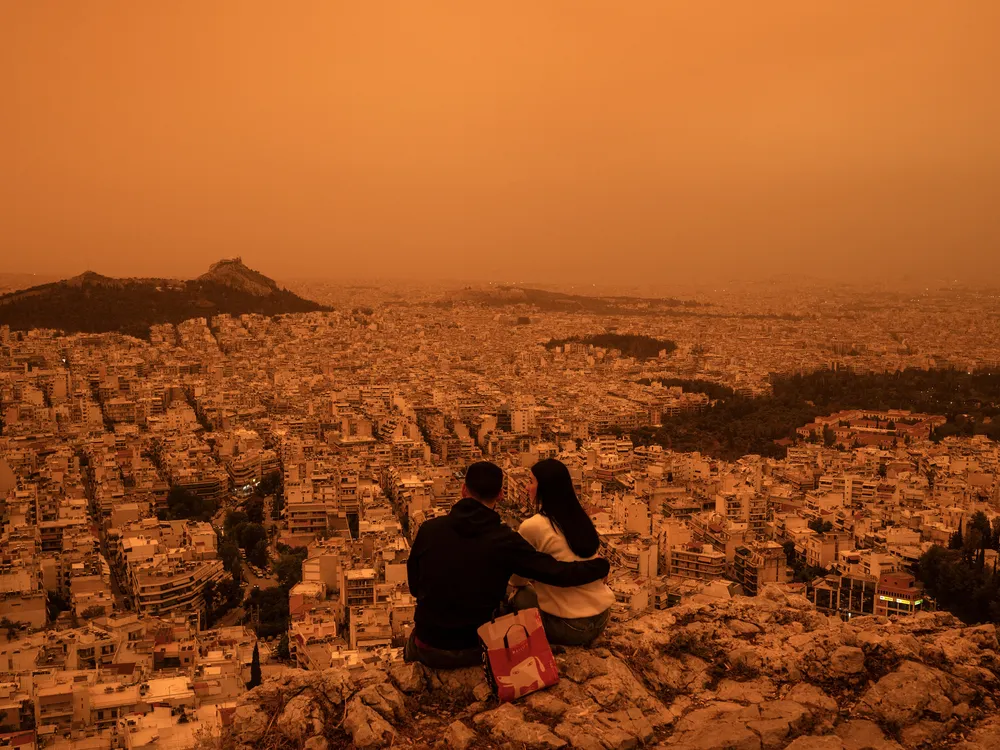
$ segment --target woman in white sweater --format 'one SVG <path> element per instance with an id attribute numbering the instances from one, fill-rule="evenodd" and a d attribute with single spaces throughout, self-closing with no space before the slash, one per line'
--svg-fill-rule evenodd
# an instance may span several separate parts
<path id="1" fill-rule="evenodd" d="M 545 459 L 535 464 L 531 470 L 533 477 L 528 489 L 530 501 L 535 505 L 537 513 L 520 524 L 519 532 L 534 548 L 564 562 L 587 560 L 596 556 L 600 545 L 599 536 L 591 520 L 577 498 L 569 471 L 563 463 L 554 459 Z M 568 645 L 587 645 L 602 633 L 609 620 L 611 607 L 615 600 L 613 593 L 603 580 L 577 587 L 560 588 L 515 577 L 510 583 L 520 587 L 512 602 L 516 609 L 539 607 L 546 634 L 550 643 Z"/>

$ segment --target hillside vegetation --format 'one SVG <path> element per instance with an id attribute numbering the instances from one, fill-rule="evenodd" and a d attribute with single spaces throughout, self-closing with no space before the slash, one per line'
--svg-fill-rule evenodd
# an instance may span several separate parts
<path id="1" fill-rule="evenodd" d="M 620 350 L 624 356 L 640 359 L 656 358 L 661 350 L 666 350 L 668 355 L 678 347 L 673 341 L 658 339 L 644 335 L 606 333 L 551 340 L 545 344 L 546 350 L 564 346 L 569 343 L 576 344 L 590 345 L 601 348 Z"/>
<path id="2" fill-rule="evenodd" d="M 42 285 L 0 296 L 0 325 L 9 325 L 14 331 L 38 328 L 56 329 L 71 333 L 93 333 L 116 332 L 148 339 L 150 325 L 181 322 L 188 319 L 223 314 L 236 315 L 250 313 L 269 315 L 309 312 L 328 309 L 317 303 L 300 297 L 280 287 L 272 280 L 248 268 L 237 259 L 216 263 L 209 272 L 194 280 L 144 279 L 116 279 L 89 272 L 71 279 Z"/>
<path id="3" fill-rule="evenodd" d="M 933 437 L 938 439 L 951 435 L 985 434 L 995 440 L 1000 438 L 1000 373 L 966 373 L 953 370 L 927 370 L 910 369 L 897 373 L 858 374 L 847 371 L 820 371 L 805 375 L 775 376 L 772 380 L 773 394 L 749 398 L 713 387 L 710 396 L 721 399 L 708 409 L 665 419 L 660 428 L 644 427 L 630 433 L 636 444 L 659 444 L 677 451 L 697 451 L 728 460 L 748 454 L 782 457 L 786 449 L 775 440 L 795 437 L 795 430 L 822 415 L 845 409 L 903 409 L 946 416 L 949 422 L 937 430 Z M 696 387 L 685 390 L 702 390 Z"/>

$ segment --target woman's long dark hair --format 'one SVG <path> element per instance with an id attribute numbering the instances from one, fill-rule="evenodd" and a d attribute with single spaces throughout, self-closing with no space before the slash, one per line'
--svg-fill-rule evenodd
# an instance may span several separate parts
<path id="1" fill-rule="evenodd" d="M 578 557 L 589 558 L 597 553 L 600 542 L 599 536 L 591 520 L 578 500 L 569 471 L 563 463 L 555 459 L 545 459 L 536 463 L 531 470 L 538 483 L 536 498 L 538 505 L 538 512 L 547 518 L 565 537 L 570 548 Z"/>

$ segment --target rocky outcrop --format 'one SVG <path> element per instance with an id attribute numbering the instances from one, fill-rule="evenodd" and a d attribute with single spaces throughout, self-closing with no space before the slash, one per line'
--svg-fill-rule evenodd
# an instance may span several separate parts
<path id="1" fill-rule="evenodd" d="M 576 748 L 594 750 L 659 747 L 681 750 L 897 750 L 922 747 L 1000 750 L 1000 657 L 996 626 L 965 627 L 947 613 L 923 613 L 900 621 L 866 616 L 845 623 L 817 612 L 806 600 L 771 589 L 758 598 L 739 598 L 715 605 L 682 606 L 612 626 L 598 647 L 556 649 L 561 678 L 557 685 L 512 704 L 497 704 L 478 668 L 435 673 L 418 665 L 396 665 L 388 670 L 305 672 L 292 670 L 246 694 L 221 742 L 228 749 L 304 747 L 314 750 L 343 747 L 504 748 Z"/>

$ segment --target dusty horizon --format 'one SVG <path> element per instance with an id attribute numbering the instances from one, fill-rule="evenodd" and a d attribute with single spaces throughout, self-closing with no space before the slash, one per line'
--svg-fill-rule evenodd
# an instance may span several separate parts
<path id="1" fill-rule="evenodd" d="M 919 7 L 900 1 L 809 4 L 775 0 L 745 8 L 719 2 L 675 4 L 638 0 L 618 8 L 595 2 L 514 3 L 495 9 L 456 2 L 396 4 L 297 3 L 292 10 L 261 3 L 138 5 L 117 0 L 69 5 L 44 1 L 0 6 L 0 77 L 9 116 L 0 121 L 1 272 L 73 275 L 88 269 L 112 276 L 194 277 L 218 259 L 240 255 L 249 266 L 277 279 L 393 278 L 627 284 L 769 278 L 789 274 L 839 281 L 936 279 L 981 284 L 1000 284 L 1000 139 L 1000 109 L 992 80 L 1000 62 L 1000 6 L 987 0 Z"/>

